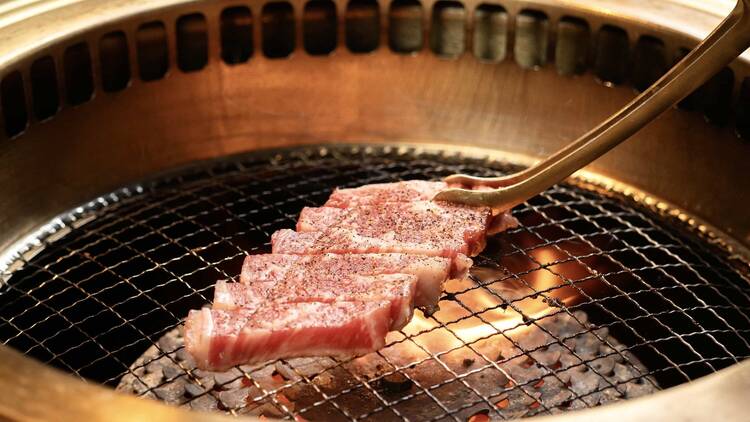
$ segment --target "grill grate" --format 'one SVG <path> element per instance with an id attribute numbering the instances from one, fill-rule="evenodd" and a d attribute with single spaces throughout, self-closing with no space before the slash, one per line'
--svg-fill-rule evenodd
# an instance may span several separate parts
<path id="1" fill-rule="evenodd" d="M 0 338 L 7 345 L 76 375 L 145 396 L 193 407 L 291 418 L 463 420 L 478 413 L 501 419 L 597 405 L 608 401 L 637 396 L 695 379 L 742 360 L 750 354 L 750 288 L 747 267 L 734 264 L 723 251 L 632 201 L 566 183 L 554 187 L 513 211 L 522 225 L 491 240 L 468 280 L 451 282 L 434 316 L 421 315 L 401 332 L 391 334 L 386 349 L 354 360 L 290 359 L 258 367 L 238 367 L 227 373 L 211 374 L 194 369 L 176 330 L 188 310 L 208 303 L 215 280 L 236 278 L 245 254 L 268 252 L 271 232 L 294 225 L 300 208 L 323 203 L 333 187 L 417 178 L 436 179 L 455 172 L 492 176 L 514 168 L 494 161 L 406 148 L 341 146 L 307 148 L 258 153 L 205 163 L 150 182 L 109 194 L 56 220 L 2 276 L 8 282 L 0 288 Z"/>

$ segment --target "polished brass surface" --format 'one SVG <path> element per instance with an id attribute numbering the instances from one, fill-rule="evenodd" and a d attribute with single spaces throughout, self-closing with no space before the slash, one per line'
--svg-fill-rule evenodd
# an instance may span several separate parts
<path id="1" fill-rule="evenodd" d="M 736 7 L 714 32 L 662 77 L 627 105 L 596 127 L 543 161 L 520 172 L 505 177 L 493 178 L 481 178 L 458 174 L 447 177 L 446 182 L 464 184 L 468 187 L 485 186 L 494 190 L 449 189 L 438 194 L 436 199 L 473 205 L 482 205 L 505 210 L 524 202 L 564 179 L 609 151 L 631 136 L 659 115 L 698 88 L 750 46 L 750 1 L 738 0 Z"/>
<path id="2" fill-rule="evenodd" d="M 62 61 L 66 48 L 81 41 L 89 43 L 94 79 L 94 97 L 78 106 L 62 105 L 54 117 L 42 122 L 31 116 L 27 130 L 11 138 L 0 132 L 0 266 L 21 251 L 17 247 L 26 237 L 65 210 L 115 188 L 178 165 L 233 153 L 278 146 L 327 142 L 414 142 L 468 145 L 542 158 L 587 130 L 634 98 L 631 86 L 602 84 L 591 73 L 563 78 L 550 63 L 536 70 L 521 69 L 509 54 L 501 63 L 484 63 L 467 52 L 450 60 L 433 55 L 426 46 L 415 55 L 393 54 L 387 44 L 388 3 L 380 3 L 381 25 L 380 47 L 370 54 L 354 54 L 344 49 L 341 27 L 338 48 L 330 56 L 311 56 L 302 51 L 302 22 L 295 19 L 297 48 L 288 59 L 268 59 L 260 51 L 262 1 L 247 1 L 253 12 L 254 54 L 247 63 L 229 66 L 220 60 L 219 14 L 234 1 L 142 0 L 65 0 L 49 1 L 15 0 L 0 5 L 0 79 L 20 70 L 27 107 L 32 103 L 32 88 L 28 75 L 33 62 L 48 55 L 55 59 L 61 102 L 66 98 Z M 626 184 L 677 207 L 711 225 L 740 247 L 750 245 L 750 193 L 746 181 L 750 143 L 736 139 L 733 127 L 711 125 L 698 113 L 671 109 L 627 142 L 586 169 Z M 15 420 L 58 420 L 64 412 L 69 420 L 141 420 L 145 419 L 222 420 L 124 396 L 78 381 L 0 346 L 0 417 Z M 728 10 L 724 2 L 609 0 L 592 1 L 512 0 L 502 3 L 508 15 L 509 38 L 514 37 L 515 18 L 524 8 L 545 12 L 552 42 L 560 19 L 568 15 L 584 19 L 593 35 L 606 24 L 623 27 L 631 44 L 644 34 L 661 39 L 669 56 L 705 37 Z M 748 395 L 748 364 L 744 363 L 692 383 L 642 399 L 600 409 L 573 413 L 564 418 L 638 420 L 648 417 L 676 420 L 704 419 L 745 420 L 742 395 Z M 196 12 L 205 14 L 208 34 L 208 64 L 198 72 L 182 72 L 177 66 L 175 23 L 180 16 Z M 141 24 L 157 20 L 164 23 L 169 54 L 167 76 L 155 81 L 140 81 L 134 35 Z M 104 92 L 100 69 L 100 37 L 113 31 L 125 31 L 131 78 L 122 92 Z M 746 56 L 730 65 L 738 82 L 748 75 Z M 471 17 L 480 0 L 465 1 L 469 31 L 474 27 Z M 346 2 L 336 1 L 339 23 L 344 21 Z M 304 1 L 291 1 L 299 19 Z M 423 27 L 429 27 L 431 13 L 423 13 Z M 424 1 L 425 11 L 431 10 L 434 1 Z"/>
<path id="3" fill-rule="evenodd" d="M 647 421 L 651 420 L 694 421 L 720 420 L 725 421 L 742 421 L 747 419 L 747 408 L 746 399 L 750 391 L 750 362 L 744 362 L 721 371 L 714 376 L 706 377 L 693 383 L 683 385 L 634 401 L 627 401 L 589 410 L 539 418 L 541 422 L 596 421 Z"/>
<path id="4" fill-rule="evenodd" d="M 190 412 L 161 404 L 156 402 L 116 393 L 112 390 L 80 381 L 72 382 L 70 376 L 30 359 L 15 351 L 5 347 L 0 347 L 0 387 L 4 393 L 0 397 L 0 420 L 21 421 L 142 421 L 150 420 L 169 421 L 188 421 L 225 422 L 237 419 L 217 414 Z"/>
<path id="5" fill-rule="evenodd" d="M 54 420 L 58 414 L 77 420 L 121 420 L 110 417 L 109 408 L 124 420 L 140 420 L 146 416 L 155 420 L 227 420 L 222 417 L 195 413 L 142 399 L 138 399 L 115 393 L 107 389 L 82 383 L 77 379 L 29 359 L 6 347 L 0 346 L 0 387 L 12 393 L 0 398 L 0 416 L 13 420 Z M 689 420 L 696 415 L 714 414 L 718 405 L 723 421 L 744 420 L 744 413 L 740 412 L 737 397 L 750 393 L 749 364 L 743 363 L 688 384 L 677 387 L 640 399 L 632 399 L 620 404 L 574 412 L 564 417 L 585 419 L 604 418 L 639 421 L 646 414 L 671 420 Z M 580 172 L 570 182 L 603 194 L 627 195 L 645 207 L 682 221 L 692 230 L 698 232 L 708 240 L 717 238 L 716 228 L 709 226 L 669 204 L 663 203 L 634 188 L 592 173 Z M 448 155 L 460 153 L 468 157 L 489 157 L 494 160 L 528 164 L 533 161 L 530 157 L 478 148 L 458 148 L 447 145 L 403 145 L 404 150 L 416 147 L 418 151 L 434 152 L 439 150 Z M 674 405 L 681 400 L 693 400 L 696 407 Z M 735 252 L 741 257 L 749 256 L 748 251 L 740 246 Z M 39 401 L 39 396 L 55 398 L 53 401 Z M 80 397 L 92 398 L 92 403 L 85 403 Z M 129 413 L 119 412 L 123 408 L 133 408 Z M 66 403 L 62 407 L 52 403 Z M 711 388 L 707 394 L 703 388 Z"/>
<path id="6" fill-rule="evenodd" d="M 236 420 L 244 421 L 259 420 L 255 418 L 234 418 L 213 414 L 192 412 L 151 401 L 115 393 L 111 390 L 74 380 L 68 375 L 34 361 L 8 348 L 0 347 L 0 387 L 4 393 L 0 397 L 0 419 L 15 421 L 49 421 L 64 420 L 97 421 L 141 421 L 145 420 L 174 421 L 197 421 L 218 422 Z M 746 398 L 750 392 L 750 362 L 744 362 L 725 369 L 711 376 L 645 397 L 587 410 L 540 418 L 539 421 L 593 421 L 612 420 L 640 422 L 646 420 L 670 420 L 675 421 L 718 420 L 730 422 L 746 421 Z"/>
<path id="7" fill-rule="evenodd" d="M 165 21 L 170 52 L 169 71 L 163 80 L 140 82 L 132 37 L 129 44 L 132 80 L 125 90 L 114 93 L 97 92 L 92 100 L 76 107 L 64 106 L 55 117 L 43 122 L 33 122 L 22 136 L 0 142 L 0 154 L 7 165 L 0 168 L 0 180 L 6 200 L 0 203 L 0 248 L 5 249 L 64 209 L 156 171 L 191 161 L 263 147 L 333 141 L 358 142 L 419 141 L 477 145 L 543 157 L 592 127 L 632 98 L 632 89 L 626 86 L 608 87 L 598 83 L 589 75 L 561 78 L 550 65 L 536 71 L 522 70 L 509 58 L 498 64 L 483 63 L 466 53 L 455 60 L 440 59 L 425 50 L 411 57 L 391 53 L 385 45 L 367 55 L 353 54 L 340 47 L 330 56 L 310 56 L 298 50 L 288 59 L 268 59 L 258 53 L 259 26 L 255 24 L 256 54 L 245 64 L 229 66 L 220 61 L 218 37 L 209 37 L 209 63 L 202 71 L 186 73 L 177 70 L 172 29 L 178 16 L 200 9 L 207 15 L 209 33 L 216 34 L 220 10 L 231 2 L 137 2 L 79 3 L 13 23 L 3 32 L 10 42 L 0 45 L 0 76 L 14 69 L 26 69 L 34 58 L 49 54 L 59 58 L 66 47 L 82 39 L 91 43 L 92 63 L 98 63 L 97 44 L 102 34 L 121 28 L 132 34 L 141 23 L 158 19 Z M 741 242 L 750 242 L 750 225 L 742 206 L 726 207 L 725 202 L 748 204 L 750 195 L 735 183 L 746 175 L 743 157 L 750 154 L 750 145 L 735 138 L 732 128 L 708 125 L 699 114 L 671 110 L 622 146 L 591 166 L 592 170 L 637 186 L 711 221 L 716 221 Z M 547 3 L 507 3 L 508 14 L 528 6 L 545 10 L 552 23 L 567 13 L 586 17 L 593 31 L 609 20 L 628 29 L 630 38 L 649 33 L 659 35 L 671 51 L 682 45 L 693 45 L 691 38 L 645 21 L 629 21 L 616 14 L 622 9 L 635 10 L 631 2 L 560 5 Z M 705 20 L 715 26 L 716 18 L 685 8 L 671 15 L 691 21 Z M 666 26 L 669 13 L 640 7 L 650 18 Z M 747 72 L 744 63 L 733 66 L 738 79 Z M 144 18 L 148 6 L 156 8 Z M 381 5 L 383 17 L 388 9 Z"/>

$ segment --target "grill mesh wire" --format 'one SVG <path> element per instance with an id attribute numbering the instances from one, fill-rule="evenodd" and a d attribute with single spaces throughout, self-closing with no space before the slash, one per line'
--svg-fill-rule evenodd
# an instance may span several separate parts
<path id="1" fill-rule="evenodd" d="M 60 218 L 54 229 L 41 240 L 41 246 L 19 258 L 20 269 L 2 275 L 8 282 L 0 288 L 0 337 L 4 344 L 84 378 L 114 386 L 127 373 L 133 374 L 131 364 L 166 332 L 180 325 L 188 309 L 198 308 L 210 301 L 215 280 L 236 278 L 245 254 L 268 252 L 271 232 L 294 225 L 301 207 L 322 205 L 334 186 L 351 186 L 406 179 L 437 179 L 456 172 L 487 176 L 513 171 L 514 167 L 494 161 L 399 147 L 313 147 L 247 155 L 201 164 L 155 181 L 111 193 Z M 513 211 L 522 224 L 499 237 L 475 262 L 485 268 L 500 267 L 493 277 L 474 277 L 476 290 L 496 283 L 525 282 L 525 276 L 538 272 L 550 273 L 562 283 L 539 291 L 527 283 L 528 293 L 510 298 L 491 290 L 508 307 L 522 314 L 521 301 L 532 299 L 552 300 L 557 290 L 572 290 L 579 299 L 554 311 L 571 315 L 576 310 L 585 310 L 591 323 L 581 324 L 581 336 L 604 326 L 649 368 L 638 376 L 655 379 L 661 387 L 676 385 L 710 373 L 746 358 L 750 352 L 750 290 L 747 268 L 730 260 L 725 252 L 629 200 L 561 183 Z M 434 386 L 418 384 L 417 396 L 430 398 L 444 413 L 434 419 L 453 414 L 432 392 Z M 262 388 L 262 398 L 268 398 L 291 418 L 289 408 L 272 399 L 289 385 L 281 385 L 273 390 Z M 558 254 L 553 262 L 540 262 L 534 252 L 545 248 Z M 565 273 L 566 264 L 586 269 L 585 275 Z M 323 395 L 319 404 L 334 402 L 339 395 Z M 373 387 L 363 380 L 348 390 Z M 524 322 L 536 326 L 545 316 L 535 320 L 529 315 Z M 461 303 L 460 296 L 446 295 L 443 300 Z M 521 357 L 533 352 L 516 343 Z M 412 342 L 430 330 L 403 339 Z M 325 371 L 344 368 L 344 360 Z M 455 321 L 436 321 L 438 328 Z M 520 257 L 526 266 L 513 268 Z M 460 318 L 481 317 L 481 311 Z M 483 362 L 482 368 L 493 368 L 493 362 Z M 456 375 L 450 382 L 462 382 L 462 375 Z M 382 410 L 393 404 L 382 399 Z M 491 403 L 491 399 L 481 396 L 479 402 Z M 591 367 L 583 357 L 579 365 Z M 540 412 L 550 410 L 541 402 Z M 344 412 L 348 418 L 361 417 Z"/>

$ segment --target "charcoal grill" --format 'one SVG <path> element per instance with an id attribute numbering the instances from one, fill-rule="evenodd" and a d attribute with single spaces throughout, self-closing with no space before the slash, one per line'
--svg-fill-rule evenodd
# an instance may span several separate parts
<path id="1" fill-rule="evenodd" d="M 742 421 L 750 374 L 750 269 L 747 170 L 750 91 L 746 58 L 738 59 L 675 108 L 589 168 L 513 210 L 522 225 L 492 239 L 467 280 L 451 281 L 434 315 L 419 312 L 409 326 L 389 335 L 387 346 L 377 353 L 350 359 L 314 358 L 288 359 L 214 373 L 197 370 L 182 346 L 180 327 L 187 310 L 209 303 L 216 279 L 236 279 L 245 254 L 268 252 L 271 232 L 293 226 L 300 208 L 322 204 L 334 187 L 410 179 L 438 179 L 454 172 L 490 176 L 518 170 L 585 131 L 648 85 L 710 30 L 732 6 L 726 2 L 546 1 L 283 1 L 265 2 L 152 0 L 139 2 L 74 0 L 66 2 L 14 1 L 0 8 L 0 187 L 0 388 L 0 419 L 225 419 L 221 414 L 301 420 L 496 420 L 549 415 L 570 419 L 717 418 Z"/>

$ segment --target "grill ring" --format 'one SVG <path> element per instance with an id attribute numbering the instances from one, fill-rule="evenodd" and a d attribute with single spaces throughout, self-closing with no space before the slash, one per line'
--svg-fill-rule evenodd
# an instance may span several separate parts
<path id="1" fill-rule="evenodd" d="M 217 278 L 233 278 L 245 252 L 263 251 L 273 230 L 292 225 L 301 206 L 320 204 L 334 186 L 348 186 L 406 178 L 437 178 L 457 171 L 489 175 L 511 171 L 515 167 L 495 161 L 404 147 L 336 146 L 303 148 L 251 154 L 209 162 L 107 195 L 56 220 L 40 243 L 43 247 L 27 250 L 7 278 L 0 310 L 0 333 L 4 343 L 83 377 L 114 386 L 140 354 L 168 330 L 178 325 L 187 309 L 202 306 L 210 297 L 210 287 Z M 589 278 L 618 287 L 601 297 L 590 295 L 566 312 L 581 310 L 591 316 L 584 333 L 605 327 L 648 367 L 648 375 L 665 387 L 705 375 L 747 357 L 747 273 L 728 259 L 729 255 L 691 233 L 664 223 L 664 218 L 627 199 L 563 183 L 515 211 L 524 226 L 508 233 L 477 261 L 484 267 L 491 267 L 490 258 L 525 256 L 537 267 L 513 274 L 554 273 L 554 267 L 570 265 L 597 270 L 590 261 L 606 257 L 624 269 L 594 272 Z M 564 257 L 541 264 L 532 251 L 552 247 Z M 503 301 L 510 309 L 533 296 L 551 296 L 557 289 L 553 288 Z M 641 307 L 628 317 L 627 308 L 606 316 L 601 309 L 619 309 L 610 303 L 620 300 Z M 425 393 L 439 409 L 456 417 L 440 398 Z M 124 306 L 121 299 L 149 300 L 151 305 Z M 627 267 L 627 259 L 645 260 L 647 265 Z M 667 331 L 644 335 L 654 323 Z M 563 283 L 586 284 L 587 280 L 559 278 Z M 130 274 L 142 262 L 152 263 L 138 274 Z M 659 311 L 651 309 L 657 299 L 667 302 Z M 294 413 L 276 400 L 272 405 L 286 413 Z M 490 400 L 483 396 L 472 405 L 486 406 Z M 695 280 L 691 283 L 683 283 L 686 269 Z M 100 306 L 101 313 L 84 310 L 87 306 Z M 107 326 L 107 315 L 121 319 Z M 685 333 L 684 321 L 696 325 Z M 551 410 L 541 401 L 537 411 Z M 77 331 L 81 343 L 68 337 Z M 81 352 L 100 349 L 98 356 Z M 165 270 L 163 281 L 153 276 Z M 631 277 L 635 288 L 621 279 Z M 659 364 L 660 354 L 670 358 Z M 588 240 L 609 235 L 612 239 Z M 132 286 L 129 294 L 118 291 Z M 77 291 L 82 297 L 65 296 Z M 533 351 L 520 349 L 524 357 Z M 657 271 L 659 277 L 643 275 Z M 155 234 L 162 241 L 148 240 Z M 477 278 L 479 284 L 493 284 Z M 149 229 L 138 233 L 140 225 Z"/>

